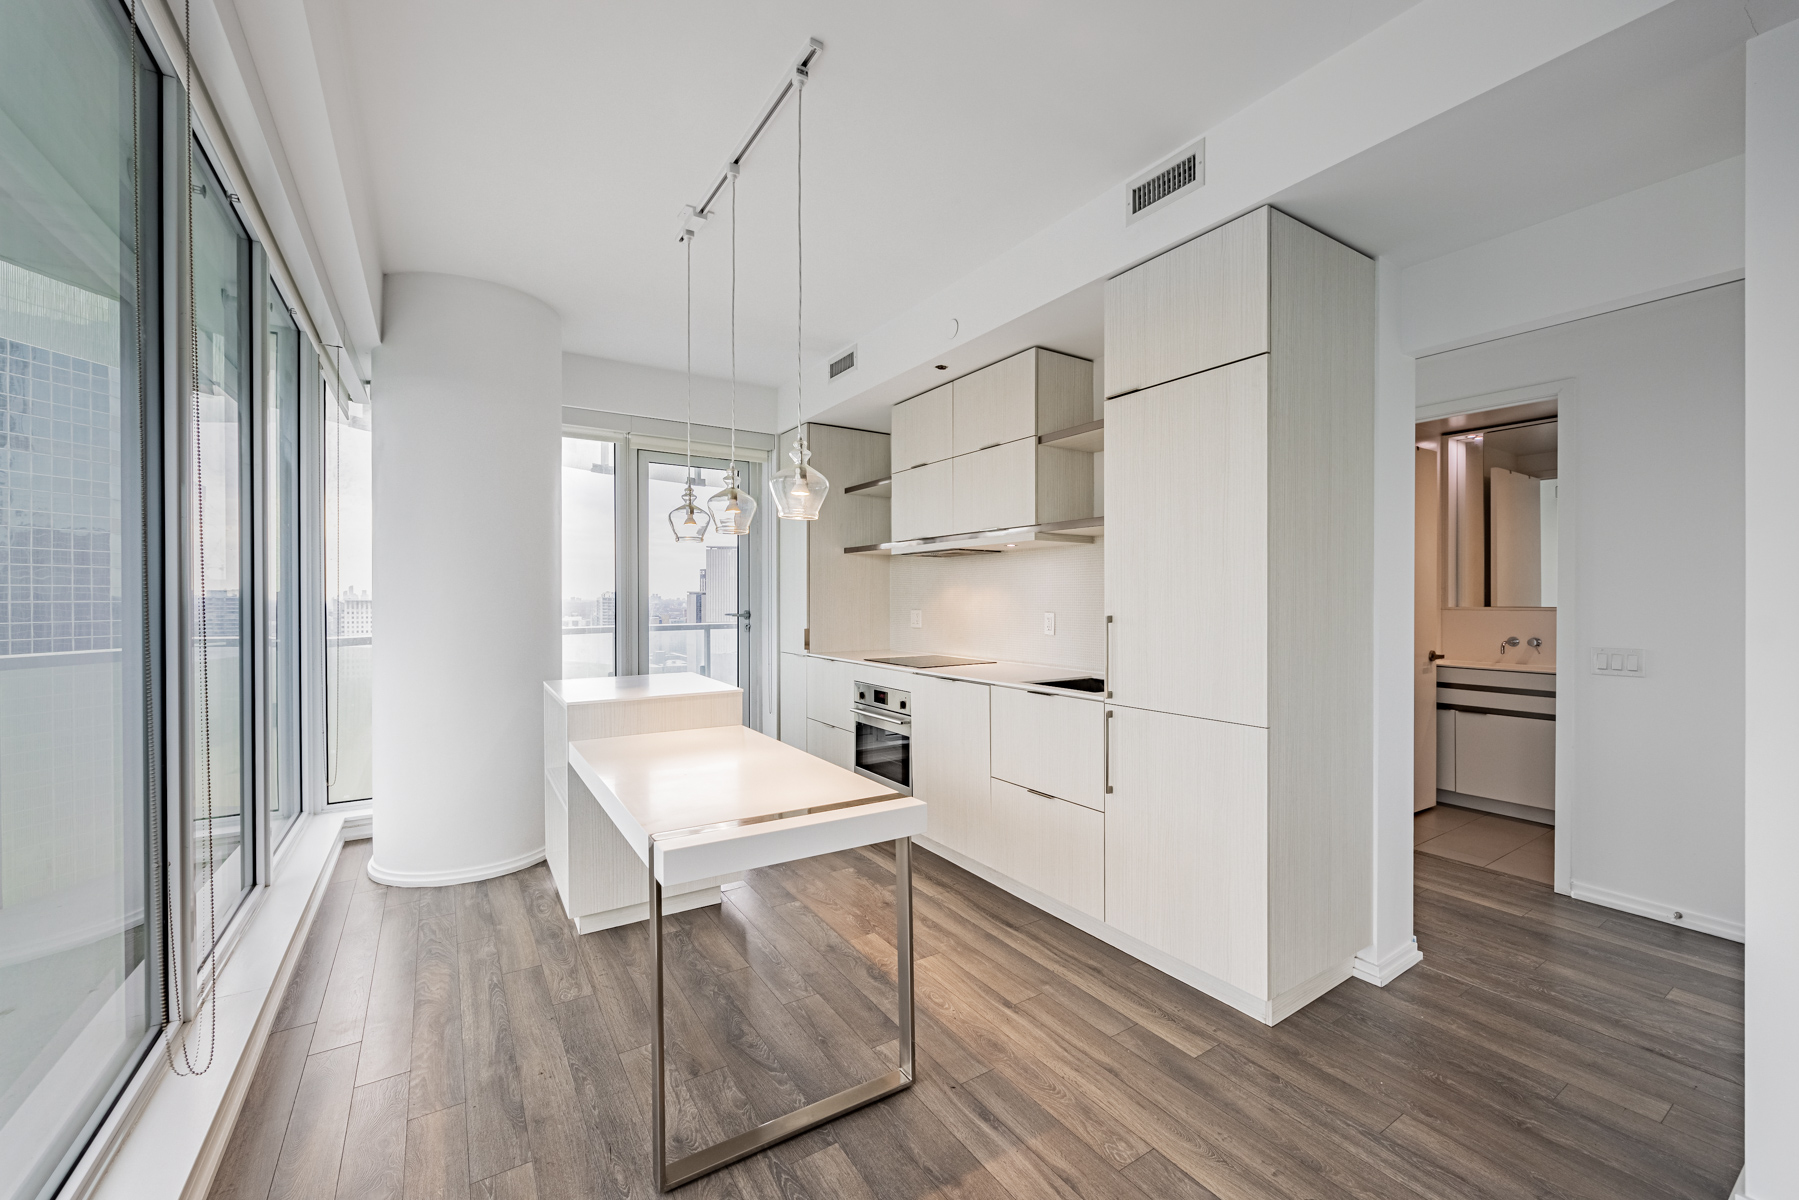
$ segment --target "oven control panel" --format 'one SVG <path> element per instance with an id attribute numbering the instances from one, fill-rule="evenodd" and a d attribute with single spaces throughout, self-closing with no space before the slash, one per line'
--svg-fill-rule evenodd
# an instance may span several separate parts
<path id="1" fill-rule="evenodd" d="M 857 704 L 898 714 L 910 715 L 910 693 L 902 690 L 880 686 L 858 681 L 855 684 Z"/>

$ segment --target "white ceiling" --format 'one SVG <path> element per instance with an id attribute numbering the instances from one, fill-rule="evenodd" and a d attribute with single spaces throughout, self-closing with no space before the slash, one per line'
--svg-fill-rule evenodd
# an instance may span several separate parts
<path id="1" fill-rule="evenodd" d="M 1159 158 L 1411 5 L 1405 0 L 911 0 L 899 5 L 770 0 L 681 4 L 544 0 L 333 0 L 342 19 L 347 63 L 339 111 L 356 112 L 383 271 L 441 271 L 502 282 L 542 299 L 561 313 L 568 350 L 673 368 L 682 363 L 682 254 L 675 237 L 680 207 L 696 201 L 809 35 L 827 44 L 806 93 L 807 357 L 832 352 Z M 744 379 L 775 386 L 793 377 L 793 106 L 748 160 L 741 186 L 739 364 Z M 695 247 L 695 370 L 726 375 L 727 214 L 722 213 Z"/>

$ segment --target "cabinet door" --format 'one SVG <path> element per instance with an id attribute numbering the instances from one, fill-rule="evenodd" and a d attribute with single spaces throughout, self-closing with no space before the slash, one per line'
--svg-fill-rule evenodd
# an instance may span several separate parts
<path id="1" fill-rule="evenodd" d="M 911 682 L 913 717 L 912 742 L 914 795 L 927 803 L 927 836 L 949 848 L 989 863 L 992 847 L 990 805 L 989 688 L 984 685 L 920 675 Z"/>
<path id="2" fill-rule="evenodd" d="M 956 456 L 1037 435 L 1036 416 L 1037 350 L 1031 349 L 953 381 L 952 449 Z"/>
<path id="3" fill-rule="evenodd" d="M 997 779 L 992 784 L 992 809 L 999 861 L 990 865 L 1015 880 L 1098 919 L 1104 919 L 1105 893 L 1104 815 L 1095 811 Z"/>
<path id="4" fill-rule="evenodd" d="M 1436 788 L 1451 791 L 1458 790 L 1456 784 L 1456 765 L 1455 742 L 1457 710 L 1438 708 L 1436 712 Z"/>
<path id="5" fill-rule="evenodd" d="M 1267 356 L 1261 356 L 1106 402 L 1105 563 L 1107 602 L 1111 615 L 1110 688 L 1118 704 L 1259 726 L 1267 725 Z"/>
<path id="6" fill-rule="evenodd" d="M 807 657 L 806 711 L 808 718 L 843 730 L 854 729 L 850 717 L 852 674 L 851 664 L 833 659 Z"/>
<path id="7" fill-rule="evenodd" d="M 904 470 L 949 458 L 953 455 L 951 429 L 952 384 L 946 384 L 894 406 L 892 416 L 890 454 L 893 471 Z"/>
<path id="8" fill-rule="evenodd" d="M 1107 282 L 1105 308 L 1105 396 L 1110 397 L 1150 387 L 1269 350 L 1269 214 L 1265 207 L 1183 244 Z M 1107 426 L 1108 451 L 1113 434 Z"/>
<path id="9" fill-rule="evenodd" d="M 1104 817 L 1105 839 L 1106 921 L 1122 931 L 1261 998 L 1267 998 L 1268 958 L 1267 733 L 1263 729 L 1113 706 L 1110 773 L 1113 788 Z"/>
<path id="10" fill-rule="evenodd" d="M 809 659 L 801 654 L 781 653 L 780 658 L 779 732 L 781 741 L 803 750 L 808 746 L 807 707 Z"/>
<path id="11" fill-rule="evenodd" d="M 897 472 L 893 476 L 891 511 L 892 538 L 897 541 L 936 536 L 953 532 L 952 460 L 944 460 L 920 467 Z"/>
<path id="12" fill-rule="evenodd" d="M 1096 810 L 1104 810 L 1103 753 L 1103 705 L 1097 701 L 1003 687 L 991 689 L 992 773 L 996 778 Z"/>
<path id="13" fill-rule="evenodd" d="M 1036 441 L 1031 437 L 952 459 L 953 533 L 966 533 L 1036 524 Z"/>
<path id="14" fill-rule="evenodd" d="M 1555 721 L 1459 711 L 1455 714 L 1455 790 L 1461 793 L 1545 809 L 1554 809 Z"/>
<path id="15" fill-rule="evenodd" d="M 809 721 L 808 752 L 846 770 L 854 769 L 854 733 L 815 721 Z"/>

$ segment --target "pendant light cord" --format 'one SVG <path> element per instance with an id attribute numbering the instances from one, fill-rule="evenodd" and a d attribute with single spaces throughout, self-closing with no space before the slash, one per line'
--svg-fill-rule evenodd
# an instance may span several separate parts
<path id="1" fill-rule="evenodd" d="M 693 238 L 690 234 L 684 238 L 686 262 L 686 457 L 686 478 L 684 482 L 691 500 L 692 476 L 691 433 L 692 413 L 692 250 Z"/>
<path id="2" fill-rule="evenodd" d="M 733 478 L 732 487 L 738 486 L 735 480 L 736 466 L 735 452 L 736 446 L 737 363 L 736 356 L 737 252 L 737 174 L 733 172 L 731 179 L 730 274 L 730 295 L 729 304 L 731 389 L 730 398 L 730 457 L 728 468 Z"/>
<path id="3" fill-rule="evenodd" d="M 802 361 L 803 323 L 803 114 L 804 80 L 796 89 L 796 369 L 796 440 L 798 448 L 803 451 L 805 447 L 803 428 L 803 366 Z M 798 465 L 798 478 L 805 479 L 807 472 L 806 457 L 802 452 Z"/>

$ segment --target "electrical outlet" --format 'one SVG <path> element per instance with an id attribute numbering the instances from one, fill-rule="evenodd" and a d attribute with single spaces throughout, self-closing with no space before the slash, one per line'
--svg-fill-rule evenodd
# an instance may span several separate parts
<path id="1" fill-rule="evenodd" d="M 1055 613 L 1046 611 L 1043 615 L 1043 633 L 1047 636 L 1053 636 L 1055 633 Z"/>
<path id="2" fill-rule="evenodd" d="M 1591 670 L 1597 674 L 1615 676 L 1640 677 L 1646 675 L 1646 652 L 1639 648 L 1596 647 L 1590 652 Z"/>
<path id="3" fill-rule="evenodd" d="M 915 629 L 922 628 L 922 610 L 910 610 L 909 619 L 910 627 Z"/>

